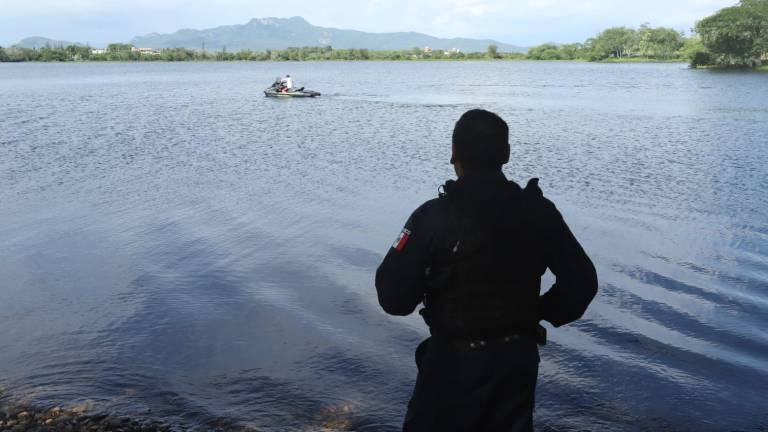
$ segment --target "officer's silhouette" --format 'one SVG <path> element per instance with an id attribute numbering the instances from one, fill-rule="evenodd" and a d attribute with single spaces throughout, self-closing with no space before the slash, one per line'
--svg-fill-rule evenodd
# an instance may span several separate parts
<path id="1" fill-rule="evenodd" d="M 593 264 L 571 232 L 553 203 L 544 198 L 535 178 L 523 188 L 505 178 L 501 168 L 510 158 L 508 125 L 495 114 L 482 110 L 470 110 L 456 123 L 453 135 L 452 159 L 458 179 L 445 184 L 439 197 L 425 203 L 415 210 L 377 270 L 376 285 L 380 304 L 386 312 L 395 315 L 409 315 L 423 301 L 421 312 L 432 336 L 420 344 L 416 352 L 418 376 L 405 419 L 404 431 L 461 432 L 533 431 L 532 417 L 539 359 L 537 342 L 543 345 L 545 336 L 539 322 L 544 319 L 557 327 L 580 318 L 597 292 L 597 278 Z M 544 295 L 540 295 L 540 280 L 548 267 L 556 277 L 556 282 Z"/>

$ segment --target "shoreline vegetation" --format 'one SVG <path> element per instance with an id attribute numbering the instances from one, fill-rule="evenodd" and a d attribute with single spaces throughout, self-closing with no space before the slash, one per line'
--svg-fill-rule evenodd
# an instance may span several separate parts
<path id="1" fill-rule="evenodd" d="M 451 61 L 496 60 L 518 61 L 525 60 L 602 62 L 611 63 L 647 62 L 654 63 L 690 62 L 684 52 L 676 52 L 670 55 L 661 55 L 645 52 L 640 56 L 614 57 L 606 53 L 597 53 L 590 47 L 580 44 L 577 53 L 571 53 L 568 49 L 569 45 L 560 46 L 548 44 L 532 48 L 528 54 L 499 52 L 494 45 L 489 46 L 487 51 L 466 53 L 461 52 L 415 48 L 410 50 L 382 51 L 363 49 L 335 49 L 329 46 L 288 48 L 283 50 L 272 50 L 262 51 L 242 50 L 237 52 L 219 51 L 214 52 L 181 48 L 152 49 L 146 48 L 139 49 L 129 44 L 111 44 L 105 49 L 94 49 L 88 46 L 71 45 L 67 46 L 47 46 L 40 48 L 0 47 L 0 62 L 10 63 L 35 62 L 180 62 L 188 61 L 205 62 L 240 61 L 273 61 L 277 62 L 306 61 Z"/>
<path id="2" fill-rule="evenodd" d="M 768 62 L 768 0 L 740 0 L 736 6 L 725 8 L 696 23 L 694 33 L 689 36 L 670 28 L 652 27 L 646 23 L 636 29 L 624 27 L 609 28 L 582 43 L 564 44 L 547 43 L 529 49 L 527 53 L 499 52 L 497 45 L 489 45 L 486 51 L 465 53 L 455 49 L 450 50 L 415 47 L 409 50 L 334 49 L 330 46 L 299 47 L 276 50 L 256 51 L 245 49 L 237 52 L 200 50 L 185 48 L 147 48 L 118 43 L 109 44 L 105 49 L 95 49 L 84 45 L 48 46 L 40 48 L 0 47 L 0 62 L 76 62 L 213 61 L 359 61 L 374 60 L 407 61 L 516 60 L 559 60 L 616 63 L 669 62 L 688 62 L 692 68 L 748 68 L 766 70 L 763 64 Z"/>
<path id="3" fill-rule="evenodd" d="M 690 62 L 692 55 L 690 47 L 692 38 L 687 38 L 673 29 L 660 27 L 652 28 L 645 24 L 637 30 L 622 27 L 609 29 L 583 43 L 559 45 L 549 43 L 533 47 L 526 53 L 500 52 L 496 45 L 489 45 L 485 52 L 464 52 L 454 49 L 449 50 L 417 47 L 405 50 L 336 49 L 330 46 L 308 47 L 295 47 L 279 50 L 255 51 L 247 49 L 231 53 L 226 50 L 216 51 L 182 48 L 142 48 L 128 44 L 112 43 L 102 50 L 80 45 L 54 46 L 48 45 L 38 49 L 18 47 L 0 48 L 0 62 L 102 62 L 117 61 L 121 62 L 184 61 L 368 61 L 455 61 L 478 60 L 551 60 L 605 62 Z"/>

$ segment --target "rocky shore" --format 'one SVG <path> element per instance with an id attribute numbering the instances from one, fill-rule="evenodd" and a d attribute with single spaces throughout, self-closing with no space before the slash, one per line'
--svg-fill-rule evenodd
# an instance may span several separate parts
<path id="1" fill-rule="evenodd" d="M 47 409 L 38 409 L 30 407 L 0 405 L 0 432 L 168 432 L 180 429 L 156 420 L 138 420 L 99 413 L 88 413 L 86 407 L 76 407 L 69 409 L 58 407 Z M 258 432 L 254 429 L 240 426 L 231 425 L 225 426 L 212 427 L 205 430 L 218 431 Z"/>
<path id="2" fill-rule="evenodd" d="M 19 432 L 76 432 L 80 431 L 95 432 L 107 431 L 118 432 L 163 432 L 172 430 L 170 426 L 157 421 L 151 421 L 141 422 L 127 418 L 109 416 L 105 414 L 87 414 L 84 409 L 76 407 L 72 409 L 66 410 L 59 407 L 43 410 L 13 406 L 2 406 L 0 410 L 0 431 Z"/>

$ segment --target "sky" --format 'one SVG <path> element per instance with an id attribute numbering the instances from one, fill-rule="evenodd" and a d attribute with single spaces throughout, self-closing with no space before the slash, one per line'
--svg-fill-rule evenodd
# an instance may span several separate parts
<path id="1" fill-rule="evenodd" d="M 689 33 L 695 22 L 724 7 L 734 5 L 738 0 L 355 0 L 216 0 L 0 0 L 0 46 L 8 46 L 27 36 L 39 36 L 100 46 L 110 42 L 125 42 L 136 36 L 154 32 L 167 33 L 183 28 L 209 28 L 221 25 L 242 24 L 253 18 L 302 16 L 315 25 L 372 32 L 417 31 L 441 37 L 457 37 L 488 38 L 515 45 L 532 46 L 547 42 L 565 43 L 581 42 L 606 28 L 616 26 L 636 27 L 646 22 L 654 26 L 665 26 Z"/>

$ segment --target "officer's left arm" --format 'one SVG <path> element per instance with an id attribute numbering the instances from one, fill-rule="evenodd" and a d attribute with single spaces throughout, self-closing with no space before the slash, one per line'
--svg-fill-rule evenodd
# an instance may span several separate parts
<path id="1" fill-rule="evenodd" d="M 379 302 L 385 312 L 389 314 L 403 316 L 411 314 L 423 299 L 425 290 L 426 270 L 429 252 L 429 234 L 420 223 L 424 209 L 423 205 L 414 212 L 377 270 L 375 283 Z"/>
<path id="2" fill-rule="evenodd" d="M 548 240 L 548 267 L 556 277 L 556 282 L 540 299 L 539 308 L 540 318 L 545 320 L 558 327 L 577 320 L 582 316 L 597 293 L 598 283 L 596 271 L 592 262 L 565 222 L 562 216 L 552 203 L 545 199 L 541 199 L 542 211 L 539 215 L 539 220 L 543 225 L 544 235 Z"/>

